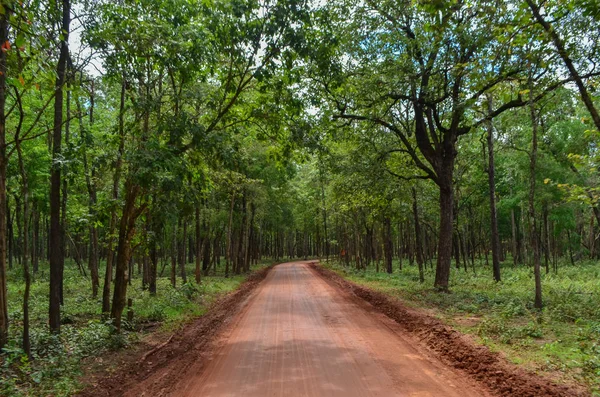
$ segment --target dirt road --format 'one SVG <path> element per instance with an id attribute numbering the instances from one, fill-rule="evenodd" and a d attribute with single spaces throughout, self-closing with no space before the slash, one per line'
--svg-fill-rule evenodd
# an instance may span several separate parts
<path id="1" fill-rule="evenodd" d="M 260 286 L 245 308 L 222 335 L 221 347 L 203 371 L 179 384 L 172 391 L 172 395 L 221 397 L 226 396 L 417 396 L 484 396 L 488 394 L 437 361 L 422 350 L 389 319 L 353 301 L 321 278 L 306 263 L 295 262 L 280 265 L 274 268 Z"/>

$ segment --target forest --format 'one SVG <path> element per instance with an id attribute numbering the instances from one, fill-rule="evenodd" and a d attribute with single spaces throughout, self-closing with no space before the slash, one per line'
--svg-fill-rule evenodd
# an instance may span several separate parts
<path id="1" fill-rule="evenodd" d="M 203 312 L 215 298 L 238 287 L 249 273 L 273 263 L 314 257 L 342 276 L 434 311 L 461 330 L 506 353 L 512 361 L 564 377 L 600 394 L 600 158 L 600 4 L 595 0 L 330 0 L 1 0 L 0 11 L 0 395 L 71 395 L 79 390 L 84 361 L 133 345 L 148 331 L 174 329 Z"/>

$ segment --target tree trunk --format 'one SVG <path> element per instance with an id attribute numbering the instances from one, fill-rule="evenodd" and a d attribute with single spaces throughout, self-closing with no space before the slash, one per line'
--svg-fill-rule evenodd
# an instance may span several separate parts
<path id="1" fill-rule="evenodd" d="M 511 208 L 511 232 L 512 234 L 511 245 L 513 260 L 513 265 L 516 266 L 518 262 L 518 258 L 519 256 L 518 251 L 517 236 L 517 232 L 514 208 Z M 512 193 L 512 188 L 511 191 Z"/>
<path id="2" fill-rule="evenodd" d="M 114 233 L 117 222 L 117 203 L 119 192 L 119 187 L 121 172 L 123 153 L 124 155 L 125 133 L 124 124 L 126 88 L 127 84 L 124 75 L 121 82 L 120 105 L 118 120 L 118 127 L 120 140 L 113 180 L 112 198 L 114 202 L 111 211 L 111 215 L 108 233 L 107 255 L 103 291 L 102 310 L 103 316 L 110 311 L 110 287 L 112 279 L 112 271 L 114 259 Z"/>
<path id="3" fill-rule="evenodd" d="M 225 266 L 225 277 L 227 278 L 229 275 L 229 268 L 232 256 L 232 226 L 233 214 L 235 199 L 235 191 L 233 191 L 232 194 L 229 215 L 228 226 L 227 243 L 226 254 L 227 254 Z"/>
<path id="4" fill-rule="evenodd" d="M 68 253 L 67 250 L 67 241 L 66 237 L 67 229 L 67 214 L 68 192 L 68 181 L 66 177 L 62 177 L 61 198 L 61 237 L 63 253 L 61 254 L 62 260 L 62 267 L 64 272 L 64 263 Z M 65 110 L 67 118 L 64 123 L 65 128 L 64 141 L 67 148 L 69 147 L 70 133 L 70 111 L 71 91 L 71 87 L 68 80 L 65 81 L 66 87 L 66 110 Z M 61 276 L 60 285 L 60 304 L 64 306 L 64 277 Z M 78 258 L 77 260 L 77 264 L 81 271 L 82 268 Z M 75 249 L 76 249 L 74 241 L 73 243 Z"/>
<path id="5" fill-rule="evenodd" d="M 202 247 L 200 223 L 200 208 L 198 203 L 195 210 L 195 239 L 196 247 L 195 270 L 195 279 L 196 283 L 201 284 L 201 251 Z"/>
<path id="6" fill-rule="evenodd" d="M 439 200 L 440 210 L 440 224 L 439 229 L 438 252 L 434 287 L 440 291 L 447 292 L 449 288 L 449 280 L 451 263 L 452 251 L 453 214 L 454 196 L 452 185 L 452 175 L 453 161 L 451 161 L 439 176 L 440 182 L 440 196 Z"/>
<path id="7" fill-rule="evenodd" d="M 423 259 L 422 251 L 420 247 L 421 237 L 421 231 L 418 213 L 416 190 L 413 186 L 412 190 L 413 202 L 412 204 L 415 230 L 415 242 L 416 258 L 418 266 L 419 272 L 419 278 L 421 283 L 425 282 L 424 278 Z"/>
<path id="8" fill-rule="evenodd" d="M 247 222 L 247 209 L 246 194 L 247 193 L 243 192 L 242 197 L 242 218 L 239 232 L 239 236 L 237 248 L 237 257 L 236 274 L 240 274 L 241 270 L 246 267 L 244 262 L 245 258 L 245 245 Z"/>
<path id="9" fill-rule="evenodd" d="M 33 219 L 33 223 L 32 244 L 32 262 L 34 275 L 38 273 L 39 263 L 39 235 L 40 235 L 39 231 L 40 227 L 39 226 L 40 218 L 39 212 L 34 206 L 32 215 Z"/>
<path id="10" fill-rule="evenodd" d="M 182 222 L 182 234 L 180 242 L 179 257 L 180 272 L 180 276 L 182 279 L 182 283 L 187 283 L 187 277 L 185 265 L 186 259 L 186 252 L 187 230 L 187 219 L 184 218 L 181 222 Z"/>
<path id="11" fill-rule="evenodd" d="M 537 134 L 538 130 L 536 112 L 533 97 L 532 88 L 530 88 L 530 113 L 532 124 L 532 146 L 530 156 L 530 176 L 529 207 L 529 214 L 531 225 L 531 242 L 533 253 L 534 267 L 535 289 L 534 307 L 541 310 L 543 306 L 542 295 L 539 240 L 536 215 L 535 206 L 536 171 L 538 140 Z"/>
<path id="12" fill-rule="evenodd" d="M 245 260 L 245 271 L 248 272 L 250 271 L 250 263 L 251 257 L 250 255 L 251 251 L 251 247 L 254 245 L 255 233 L 254 227 L 256 207 L 253 201 L 250 206 L 251 208 L 251 218 L 249 227 L 249 231 L 247 239 L 246 247 Z"/>
<path id="13" fill-rule="evenodd" d="M 5 207 L 7 222 L 6 226 L 8 235 L 7 237 L 8 241 L 7 240 L 8 246 L 8 266 L 11 271 L 13 267 L 12 261 L 13 263 L 14 249 L 14 238 L 12 216 L 10 210 L 9 199 L 11 195 L 5 194 L 5 203 L 6 203 Z"/>
<path id="14" fill-rule="evenodd" d="M 487 170 L 488 176 L 489 192 L 490 210 L 491 232 L 492 263 L 494 280 L 497 282 L 501 281 L 500 266 L 500 242 L 498 228 L 498 224 L 496 204 L 495 170 L 494 153 L 494 143 L 493 126 L 491 121 L 487 121 L 487 135 L 488 165 Z M 492 99 L 491 95 L 488 94 L 488 113 L 493 111 Z"/>
<path id="15" fill-rule="evenodd" d="M 202 245 L 203 249 L 202 256 L 203 257 L 202 262 L 202 271 L 208 274 L 210 264 L 211 252 L 210 229 L 210 225 L 206 224 L 206 219 L 203 223 L 204 236 Z"/>
<path id="16" fill-rule="evenodd" d="M 115 270 L 115 274 L 113 298 L 111 310 L 111 318 L 116 329 L 120 332 L 122 312 L 126 304 L 126 295 L 128 280 L 127 274 L 131 255 L 131 240 L 135 232 L 135 223 L 136 219 L 139 214 L 136 210 L 135 203 L 139 194 L 140 188 L 131 181 L 127 181 L 125 188 L 125 201 L 119 227 L 119 235 L 117 251 L 117 258 Z"/>
<path id="17" fill-rule="evenodd" d="M 51 167 L 50 196 L 50 282 L 49 305 L 49 323 L 51 332 L 56 333 L 60 332 L 60 310 L 64 263 L 64 247 L 63 230 L 61 230 L 61 168 L 59 160 L 61 152 L 63 116 L 63 87 L 66 81 L 68 54 L 68 39 L 70 27 L 70 0 L 62 0 L 62 12 L 60 53 L 57 65 L 57 76 L 55 84 L 54 113 L 52 150 L 53 163 Z"/>
<path id="18" fill-rule="evenodd" d="M 544 243 L 543 244 L 545 267 L 546 274 L 550 273 L 549 264 L 549 253 L 548 218 L 548 208 L 547 203 L 544 203 L 543 208 L 543 232 L 542 234 Z M 594 221 L 592 217 L 591 227 L 593 231 L 593 225 Z M 593 238 L 592 243 L 593 245 Z"/>
<path id="19" fill-rule="evenodd" d="M 31 348 L 29 328 L 29 301 L 31 281 L 28 259 L 29 213 L 29 194 L 28 177 L 24 165 L 20 141 L 16 138 L 16 144 L 18 156 L 19 169 L 21 174 L 23 199 L 24 204 L 23 211 L 23 257 L 22 262 L 25 285 L 23 300 L 23 323 L 22 342 L 23 350 L 30 360 L 32 359 L 31 352 Z M 22 110 L 20 116 L 19 130 L 23 119 L 23 113 Z"/>
<path id="20" fill-rule="evenodd" d="M 5 51 L 0 51 L 0 350 L 4 347 L 8 339 L 8 327 L 9 323 L 8 312 L 7 281 L 6 269 L 7 251 L 7 196 L 6 181 L 8 162 L 6 147 L 6 116 L 5 112 L 6 94 L 6 74 L 7 68 Z M 0 14 L 0 42 L 4 43 L 8 40 L 9 16 L 9 12 L 7 7 L 4 13 Z"/>
<path id="21" fill-rule="evenodd" d="M 391 220 L 389 216 L 384 217 L 384 251 L 386 270 L 388 274 L 392 274 L 393 272 L 392 262 L 393 258 L 393 248 L 391 226 Z"/>
<path id="22" fill-rule="evenodd" d="M 170 279 L 172 287 L 175 288 L 176 286 L 176 278 L 177 256 L 177 235 L 178 225 L 174 223 L 173 228 L 171 240 L 171 266 Z"/>
<path id="23" fill-rule="evenodd" d="M 93 178 L 95 177 L 94 168 L 90 171 L 87 156 L 87 152 L 85 146 L 87 139 L 87 132 L 84 127 L 83 118 L 83 113 L 81 107 L 80 101 L 76 100 L 81 140 L 81 143 L 84 148 L 82 158 L 87 189 L 89 197 L 88 202 L 88 211 L 91 217 L 92 221 L 89 228 L 90 239 L 88 265 L 90 272 L 92 284 L 92 295 L 94 299 L 98 296 L 99 282 L 99 260 L 98 231 L 95 222 L 97 217 L 96 210 L 97 194 L 95 185 Z M 90 99 L 91 106 L 90 109 L 90 126 L 93 125 L 93 106 L 94 100 Z M 91 97 L 94 96 L 92 91 Z"/>
<path id="24" fill-rule="evenodd" d="M 157 283 L 158 255 L 158 237 L 161 231 L 157 222 L 157 218 L 154 213 L 149 211 L 148 216 L 150 220 L 151 229 L 153 232 L 150 237 L 150 248 L 149 252 L 150 256 L 149 283 L 149 292 L 151 296 L 155 296 L 157 291 L 156 285 Z M 156 202 L 156 198 L 154 195 L 152 198 L 152 203 L 155 204 Z M 153 206 L 153 211 L 157 210 Z"/>

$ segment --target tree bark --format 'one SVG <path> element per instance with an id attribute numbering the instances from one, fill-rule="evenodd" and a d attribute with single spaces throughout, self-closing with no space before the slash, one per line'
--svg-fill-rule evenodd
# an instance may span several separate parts
<path id="1" fill-rule="evenodd" d="M 232 191 L 232 194 L 229 215 L 228 225 L 227 244 L 226 254 L 227 254 L 225 266 L 225 277 L 229 277 L 229 269 L 232 256 L 232 226 L 233 214 L 235 199 L 235 191 Z"/>
<path id="2" fill-rule="evenodd" d="M 32 248 L 32 263 L 34 275 L 38 273 L 39 261 L 39 240 L 40 242 L 39 235 L 40 235 L 39 230 L 40 229 L 39 225 L 40 221 L 39 216 L 40 218 L 39 212 L 34 206 L 32 215 L 33 219 Z"/>
<path id="3" fill-rule="evenodd" d="M 488 160 L 487 172 L 488 176 L 490 209 L 491 231 L 492 263 L 494 280 L 497 282 L 501 281 L 500 264 L 500 242 L 498 228 L 498 224 L 496 202 L 495 171 L 494 152 L 494 143 L 493 126 L 491 121 L 487 121 L 487 138 Z M 487 100 L 488 112 L 493 112 L 492 98 L 489 94 Z"/>
<path id="4" fill-rule="evenodd" d="M 251 216 L 248 235 L 247 240 L 246 246 L 245 261 L 245 271 L 248 272 L 250 271 L 251 253 L 251 249 L 254 245 L 255 233 L 255 218 L 256 206 L 253 201 L 250 205 L 251 209 Z"/>
<path id="5" fill-rule="evenodd" d="M 391 226 L 391 220 L 389 216 L 384 217 L 384 242 L 385 260 L 386 270 L 388 274 L 392 274 L 393 272 L 392 262 L 393 258 L 393 248 Z"/>
<path id="6" fill-rule="evenodd" d="M 29 235 L 29 192 L 28 177 L 25 169 L 20 142 L 17 136 L 16 143 L 18 158 L 19 168 L 22 180 L 23 208 L 23 256 L 22 263 L 25 282 L 25 286 L 23 298 L 23 321 L 22 344 L 23 350 L 31 361 L 31 348 L 29 328 L 29 301 L 31 281 L 28 258 L 29 255 L 28 250 L 29 243 L 28 239 Z M 24 116 L 23 109 L 21 109 L 19 127 L 19 131 Z"/>
<path id="7" fill-rule="evenodd" d="M 200 207 L 197 203 L 195 211 L 195 239 L 196 247 L 195 270 L 195 280 L 197 284 L 201 284 L 201 251 L 202 247 L 200 223 Z"/>
<path id="8" fill-rule="evenodd" d="M 519 256 L 518 251 L 517 236 L 517 232 L 514 208 L 511 208 L 511 232 L 512 234 L 511 245 L 513 260 L 513 265 L 516 266 L 518 262 L 518 258 Z"/>
<path id="9" fill-rule="evenodd" d="M 121 326 L 121 320 L 122 312 L 126 305 L 126 295 L 128 280 L 127 276 L 131 254 L 131 240 L 135 232 L 135 222 L 141 210 L 136 210 L 135 204 L 141 188 L 131 181 L 127 181 L 125 185 L 125 201 L 119 227 L 119 235 L 117 251 L 117 258 L 115 270 L 115 274 L 113 298 L 111 310 L 111 318 L 116 329 L 120 332 Z"/>
<path id="10" fill-rule="evenodd" d="M 92 220 L 89 229 L 90 242 L 89 247 L 89 256 L 88 267 L 90 271 L 92 286 L 92 295 L 94 299 L 98 296 L 99 283 L 99 263 L 98 230 L 95 223 L 97 217 L 96 210 L 97 195 L 95 183 L 93 179 L 95 177 L 94 172 L 94 166 L 90 171 L 87 157 L 87 153 L 85 145 L 87 132 L 84 126 L 83 119 L 83 113 L 81 107 L 80 101 L 76 99 L 76 104 L 77 108 L 81 141 L 82 146 L 84 146 L 82 157 L 87 190 L 88 190 L 88 210 Z M 90 99 L 91 106 L 90 111 L 90 126 L 93 125 L 93 106 L 94 100 Z M 91 97 L 94 97 L 92 91 Z"/>
<path id="11" fill-rule="evenodd" d="M 119 146 L 115 167 L 115 172 L 113 176 L 113 184 L 112 195 L 113 203 L 111 211 L 111 215 L 108 233 L 107 255 L 103 291 L 102 310 L 103 316 L 110 311 L 110 287 L 112 279 L 112 271 L 114 259 L 114 235 L 113 237 L 117 222 L 117 203 L 119 192 L 119 186 L 121 174 L 122 161 L 124 153 L 125 137 L 124 121 L 125 111 L 125 97 L 127 84 L 124 75 L 121 82 L 120 104 L 118 120 Z"/>
<path id="12" fill-rule="evenodd" d="M 6 267 L 7 263 L 7 191 L 6 182 L 8 162 L 6 147 L 6 116 L 5 112 L 6 96 L 6 73 L 7 69 L 6 56 L 6 52 L 0 50 L 0 350 L 4 347 L 8 339 L 8 328 L 9 324 L 8 311 L 7 282 L 7 271 Z M 0 42 L 3 43 L 7 41 L 8 37 L 9 21 L 8 22 L 9 15 L 8 8 L 4 13 L 0 15 Z"/>
<path id="13" fill-rule="evenodd" d="M 147 216 L 149 217 L 149 221 L 152 232 L 150 236 L 150 247 L 149 251 L 150 257 L 149 282 L 149 292 L 151 296 L 155 296 L 157 291 L 157 280 L 158 258 L 158 237 L 161 231 L 160 225 L 154 212 L 149 211 Z M 152 202 L 153 206 L 151 210 L 156 211 L 156 198 L 154 195 L 152 198 Z"/>
<path id="14" fill-rule="evenodd" d="M 60 53 L 57 65 L 57 76 L 55 84 L 54 112 L 52 154 L 53 163 L 51 167 L 50 196 L 50 282 L 49 305 L 49 323 L 51 332 L 56 333 L 60 332 L 60 317 L 61 293 L 64 265 L 64 243 L 61 219 L 61 166 L 59 162 L 61 151 L 63 115 L 63 88 L 66 78 L 68 55 L 68 40 L 70 25 L 70 0 L 62 0 L 62 12 Z"/>
<path id="15" fill-rule="evenodd" d="M 537 118 L 532 90 L 530 87 L 530 113 L 532 125 L 532 146 L 530 156 L 530 176 L 529 207 L 529 214 L 531 225 L 531 243 L 533 252 L 535 287 L 535 292 L 534 307 L 538 309 L 542 309 L 543 305 L 542 299 L 541 270 L 539 242 L 535 205 L 536 173 L 536 168 L 538 144 L 538 140 L 537 133 L 538 133 Z"/>
<path id="16" fill-rule="evenodd" d="M 415 242 L 416 258 L 418 266 L 419 272 L 419 278 L 421 283 L 425 282 L 424 277 L 423 260 L 423 256 L 421 248 L 421 231 L 418 212 L 417 200 L 416 189 L 412 186 L 412 193 L 413 201 L 412 205 L 414 221 L 415 233 Z"/>
<path id="17" fill-rule="evenodd" d="M 440 196 L 439 200 L 440 210 L 440 220 L 438 246 L 438 252 L 434 287 L 440 291 L 445 292 L 449 291 L 449 281 L 452 253 L 453 214 L 454 200 L 454 194 L 452 185 L 453 159 L 451 161 L 445 160 L 446 164 L 439 178 L 440 184 Z"/>
<path id="18" fill-rule="evenodd" d="M 246 231 L 247 227 L 247 195 L 245 191 L 243 191 L 242 196 L 242 219 L 240 229 L 238 249 L 237 257 L 236 274 L 240 274 L 242 270 L 246 268 L 245 262 L 246 254 L 245 256 L 246 239 L 247 235 Z"/>
<path id="19" fill-rule="evenodd" d="M 171 240 L 171 264 L 170 279 L 172 287 L 175 288 L 176 286 L 176 279 L 177 257 L 177 235 L 178 225 L 174 222 Z"/>
<path id="20" fill-rule="evenodd" d="M 185 265 L 186 259 L 186 252 L 187 230 L 187 218 L 180 221 L 182 222 L 182 233 L 180 242 L 179 253 L 180 276 L 182 279 L 182 283 L 187 283 L 187 277 Z"/>

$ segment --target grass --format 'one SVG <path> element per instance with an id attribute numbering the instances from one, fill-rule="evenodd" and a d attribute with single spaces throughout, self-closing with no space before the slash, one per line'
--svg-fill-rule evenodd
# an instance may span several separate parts
<path id="1" fill-rule="evenodd" d="M 557 274 L 552 273 L 543 275 L 544 310 L 540 315 L 533 307 L 534 282 L 532 269 L 525 266 L 515 268 L 505 265 L 502 269 L 502 282 L 493 282 L 491 269 L 479 264 L 476 274 L 452 268 L 450 294 L 437 293 L 433 288 L 434 271 L 427 268 L 425 284 L 420 283 L 416 266 L 406 266 L 400 271 L 398 263 L 394 262 L 394 274 L 377 273 L 373 266 L 366 270 L 356 270 L 337 263 L 328 263 L 324 265 L 352 281 L 400 299 L 409 306 L 425 309 L 448 324 L 465 333 L 473 335 L 477 341 L 489 346 L 492 350 L 501 352 L 511 361 L 532 370 L 548 374 L 558 381 L 572 381 L 587 385 L 594 396 L 600 396 L 600 262 L 579 262 L 576 266 L 560 266 Z"/>
<path id="2" fill-rule="evenodd" d="M 49 288 L 48 264 L 42 265 L 31 286 L 30 305 L 30 326 L 33 360 L 29 361 L 21 348 L 22 320 L 22 304 L 24 285 L 21 269 L 17 264 L 8 274 L 9 317 L 10 321 L 9 342 L 0 356 L 0 396 L 38 396 L 42 395 L 69 396 L 81 389 L 79 379 L 82 374 L 82 359 L 101 356 L 107 352 L 130 347 L 150 331 L 171 332 L 186 322 L 203 314 L 211 303 L 222 294 L 236 289 L 246 279 L 246 275 L 224 277 L 222 268 L 218 268 L 218 275 L 204 276 L 201 285 L 196 285 L 193 278 L 194 264 L 187 264 L 188 284 L 181 284 L 180 277 L 176 288 L 171 287 L 169 279 L 169 268 L 165 269 L 164 276 L 157 279 L 157 294 L 154 298 L 141 288 L 141 277 L 136 273 L 128 290 L 128 297 L 133 299 L 134 321 L 125 323 L 120 334 L 115 333 L 111 323 L 101 320 L 101 289 L 98 298 L 91 298 L 91 279 L 81 276 L 73 262 L 65 265 L 64 286 L 64 305 L 62 309 L 61 335 L 50 334 L 48 326 L 48 298 Z M 271 263 L 264 262 L 252 268 L 256 270 Z"/>

